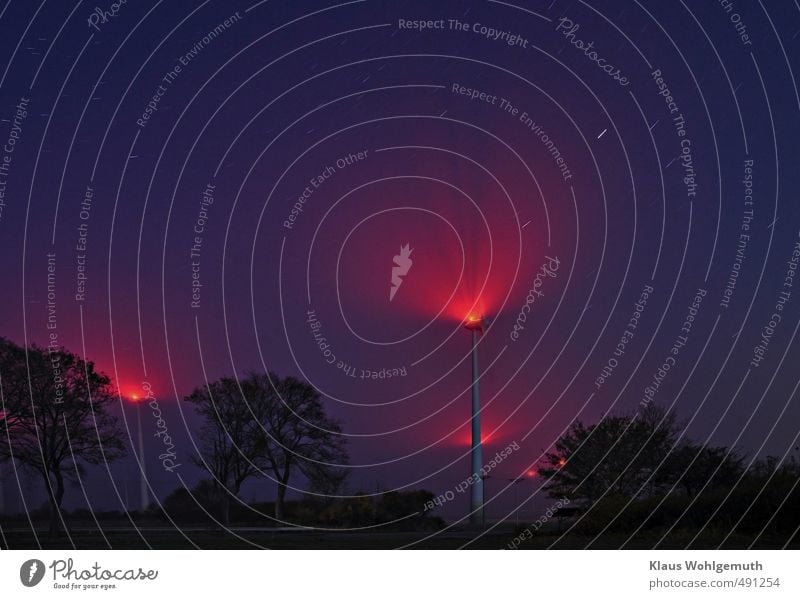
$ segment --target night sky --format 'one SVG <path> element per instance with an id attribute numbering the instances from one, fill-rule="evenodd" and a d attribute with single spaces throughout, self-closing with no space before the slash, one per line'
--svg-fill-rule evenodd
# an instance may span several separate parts
<path id="1" fill-rule="evenodd" d="M 302 377 L 318 388 L 348 437 L 352 472 L 346 492 L 425 488 L 443 494 L 469 476 L 470 336 L 461 326 L 469 315 L 485 315 L 492 322 L 479 343 L 484 457 L 517 444 L 486 482 L 488 517 L 501 518 L 541 485 L 535 478 L 523 489 L 506 482 L 531 470 L 575 418 L 593 424 L 609 412 L 634 414 L 650 401 L 676 410 L 690 439 L 739 448 L 750 459 L 768 454 L 786 457 L 797 453 L 800 275 L 794 276 L 800 255 L 800 95 L 800 6 L 795 2 L 350 1 L 128 2 L 111 15 L 111 2 L 10 2 L 0 7 L 0 145 L 0 307 L 0 334 L 20 344 L 48 344 L 48 265 L 54 265 L 58 343 L 92 360 L 116 382 L 131 446 L 128 459 L 87 472 L 85 491 L 70 487 L 64 505 L 117 510 L 136 502 L 136 405 L 123 400 L 149 385 L 158 400 L 182 465 L 172 473 L 161 468 L 155 425 L 146 409 L 142 414 L 148 479 L 155 499 L 203 477 L 190 460 L 200 423 L 182 397 L 208 380 L 255 370 Z M 393 260 L 407 244 L 412 264 L 390 301 Z M 3 466 L 3 500 L 11 512 L 21 505 L 10 465 Z M 276 484 L 265 478 L 247 484 L 242 500 L 273 498 Z M 448 518 L 466 513 L 466 494 L 442 508 Z M 36 505 L 45 495 L 33 480 L 23 490 Z M 531 512 L 550 501 L 540 492 L 524 509 Z"/>

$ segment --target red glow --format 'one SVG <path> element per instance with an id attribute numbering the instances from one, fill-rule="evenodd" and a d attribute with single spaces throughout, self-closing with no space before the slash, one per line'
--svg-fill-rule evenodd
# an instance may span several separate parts
<path id="1" fill-rule="evenodd" d="M 564 466 L 566 462 L 565 458 L 561 457 L 558 462 L 559 467 L 560 466 Z"/>
<path id="2" fill-rule="evenodd" d="M 537 477 L 538 473 L 537 471 L 533 469 L 529 469 L 526 473 L 526 476 L 529 478 Z"/>
<path id="3" fill-rule="evenodd" d="M 346 244 L 333 238 L 320 240 L 319 254 L 332 256 L 332 270 L 329 264 L 315 261 L 316 266 L 325 270 L 311 276 L 321 280 L 334 271 L 343 309 L 355 330 L 374 330 L 379 322 L 388 317 L 396 327 L 407 326 L 410 334 L 430 319 L 444 317 L 453 324 L 463 324 L 467 316 L 496 315 L 506 301 L 506 297 L 519 279 L 520 246 L 517 237 L 520 225 L 515 212 L 506 201 L 483 187 L 488 181 L 475 182 L 480 202 L 474 205 L 459 193 L 425 181 L 409 180 L 395 188 L 387 188 L 379 199 L 365 191 L 364 205 L 375 206 L 375 202 L 407 203 L 407 197 L 436 198 L 436 215 L 414 209 L 380 214 L 366 219 L 348 235 Z M 394 295 L 390 297 L 390 276 L 393 259 L 408 243 L 413 247 L 412 266 L 404 276 Z M 511 304 L 516 305 L 519 300 L 512 295 Z M 440 170 L 447 172 L 448 165 L 443 163 Z M 536 248 L 527 248 L 536 255 Z M 400 320 L 410 316 L 407 323 Z M 428 164 L 433 171 L 435 164 Z"/>
<path id="4" fill-rule="evenodd" d="M 466 447 L 471 446 L 472 440 L 471 435 L 471 431 L 469 427 L 465 427 L 462 431 L 457 434 L 454 438 L 456 445 Z M 481 439 L 481 444 L 486 445 L 492 442 L 497 435 L 497 431 L 492 432 L 482 432 Z"/>

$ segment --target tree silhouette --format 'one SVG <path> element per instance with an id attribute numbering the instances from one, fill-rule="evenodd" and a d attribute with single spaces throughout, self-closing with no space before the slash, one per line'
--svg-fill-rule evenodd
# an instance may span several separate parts
<path id="1" fill-rule="evenodd" d="M 716 447 L 685 442 L 672 452 L 669 458 L 667 467 L 675 479 L 688 497 L 694 497 L 704 488 L 719 488 L 726 487 L 738 479 L 744 471 L 743 459 L 733 450 L 725 447 Z"/>
<path id="2" fill-rule="evenodd" d="M 204 421 L 199 436 L 199 455 L 194 457 L 193 461 L 212 475 L 212 479 L 219 488 L 218 496 L 223 524 L 229 524 L 231 502 L 239 493 L 242 485 L 247 479 L 260 473 L 266 464 L 263 448 L 265 444 L 262 421 L 265 417 L 265 404 L 243 394 L 238 380 L 228 377 L 224 377 L 203 388 L 196 389 L 184 399 L 193 404 Z"/>
<path id="3" fill-rule="evenodd" d="M 642 498 L 656 495 L 663 491 L 682 492 L 691 498 L 704 488 L 725 488 L 744 473 L 743 461 L 736 451 L 728 448 L 696 444 L 679 436 L 680 430 L 674 415 L 655 405 L 651 405 L 635 416 L 610 416 L 588 428 L 578 421 L 555 443 L 556 451 L 546 455 L 546 466 L 539 471 L 550 479 L 545 487 L 555 496 L 569 495 L 590 505 L 603 496 L 626 498 Z"/>
<path id="4" fill-rule="evenodd" d="M 275 519 L 283 519 L 286 492 L 291 475 L 299 471 L 307 478 L 312 492 L 333 493 L 340 487 L 347 473 L 339 466 L 347 463 L 348 458 L 339 423 L 327 417 L 320 395 L 312 386 L 294 377 L 281 378 L 274 374 L 249 373 L 241 382 L 231 378 L 222 378 L 205 388 L 197 389 L 184 399 L 194 404 L 204 421 L 200 436 L 200 454 L 194 462 L 206 469 L 223 490 L 223 520 L 228 523 L 230 503 L 248 478 L 269 472 L 278 484 L 274 512 Z"/>
<path id="5" fill-rule="evenodd" d="M 267 467 L 271 471 L 278 485 L 275 506 L 275 518 L 282 520 L 286 491 L 292 473 L 299 471 L 311 481 L 313 488 L 325 488 L 324 481 L 338 486 L 344 477 L 341 466 L 348 462 L 345 439 L 341 434 L 341 426 L 337 421 L 328 417 L 319 393 L 310 384 L 293 377 L 281 378 L 274 374 L 263 374 L 251 373 L 243 382 L 244 394 L 258 404 L 266 434 L 259 438 Z"/>
<path id="6" fill-rule="evenodd" d="M 50 505 L 50 535 L 57 535 L 63 522 L 61 507 L 65 489 L 65 479 L 77 479 L 84 474 L 83 463 L 94 464 L 113 461 L 125 454 L 124 435 L 116 419 L 107 410 L 116 397 L 115 389 L 106 375 L 95 371 L 94 364 L 62 348 L 53 351 L 35 346 L 25 349 L 0 337 L 0 460 L 14 460 L 20 465 L 38 474 L 44 483 Z"/>
<path id="7" fill-rule="evenodd" d="M 675 416 L 652 404 L 635 416 L 608 416 L 598 423 L 587 427 L 577 420 L 555 444 L 556 451 L 546 454 L 544 467 L 539 472 L 550 479 L 545 487 L 554 496 L 569 496 L 590 505 L 604 495 L 616 495 L 626 497 L 648 496 L 674 480 L 675 470 L 666 466 L 672 450 L 676 445 L 679 430 Z"/>

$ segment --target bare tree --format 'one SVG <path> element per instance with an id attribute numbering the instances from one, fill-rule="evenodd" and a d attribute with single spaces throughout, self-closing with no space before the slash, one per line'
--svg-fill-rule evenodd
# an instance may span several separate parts
<path id="1" fill-rule="evenodd" d="M 230 520 L 230 508 L 234 497 L 238 496 L 242 485 L 247 479 L 260 473 L 265 463 L 264 454 L 263 405 L 243 395 L 238 381 L 234 378 L 224 377 L 203 388 L 196 389 L 184 399 L 194 404 L 198 413 L 204 420 L 199 437 L 199 455 L 192 458 L 195 463 L 209 472 L 219 489 L 218 498 L 223 523 L 227 525 Z"/>
<path id="2" fill-rule="evenodd" d="M 94 370 L 94 364 L 62 348 L 51 350 L 35 346 L 25 349 L 0 338 L 0 460 L 14 460 L 23 467 L 39 474 L 44 483 L 50 504 L 50 535 L 57 535 L 63 520 L 61 509 L 65 488 L 65 479 L 77 479 L 84 474 L 83 464 L 97 464 L 118 459 L 125 454 L 124 436 L 116 418 L 107 411 L 117 396 L 109 377 Z"/>
<path id="3" fill-rule="evenodd" d="M 345 438 L 341 434 L 341 426 L 337 421 L 327 416 L 320 394 L 310 384 L 293 377 L 281 378 L 274 374 L 263 374 L 251 373 L 242 383 L 247 396 L 260 405 L 259 409 L 266 434 L 261 438 L 266 464 L 277 482 L 277 492 L 275 504 L 275 519 L 283 519 L 286 493 L 291 475 L 298 471 L 306 477 L 316 489 L 324 488 L 326 483 L 339 486 L 345 476 L 341 466 L 348 463 Z"/>

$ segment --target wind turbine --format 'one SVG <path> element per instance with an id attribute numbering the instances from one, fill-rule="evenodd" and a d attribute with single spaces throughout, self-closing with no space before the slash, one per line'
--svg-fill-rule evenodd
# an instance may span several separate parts
<path id="1" fill-rule="evenodd" d="M 472 411 L 471 422 L 471 478 L 474 482 L 471 486 L 470 524 L 480 526 L 484 525 L 484 481 L 481 475 L 483 465 L 480 414 L 478 352 L 477 347 L 479 335 L 483 333 L 488 322 L 483 316 L 470 315 L 464 323 L 465 328 L 471 331 L 472 337 L 472 372 L 471 395 L 471 407 Z"/>

